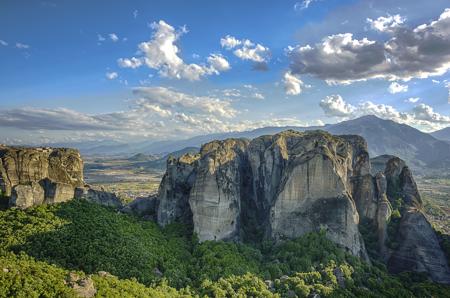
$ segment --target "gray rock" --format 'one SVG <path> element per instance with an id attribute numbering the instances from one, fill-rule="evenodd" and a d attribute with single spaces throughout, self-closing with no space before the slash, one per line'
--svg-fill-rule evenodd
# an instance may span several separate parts
<path id="1" fill-rule="evenodd" d="M 79 199 L 83 199 L 102 205 L 110 207 L 118 208 L 122 208 L 123 204 L 121 200 L 113 193 L 105 191 L 102 189 L 95 189 L 88 185 L 75 189 L 75 198 Z"/>
<path id="2" fill-rule="evenodd" d="M 167 161 L 167 167 L 166 172 L 162 179 L 158 192 L 158 198 L 157 221 L 162 227 L 170 223 L 176 221 L 182 222 L 188 224 L 192 223 L 192 213 L 189 204 L 189 194 L 195 179 L 195 170 L 197 162 L 200 156 L 187 154 L 177 159 L 173 157 L 169 157 Z"/>
<path id="3" fill-rule="evenodd" d="M 23 209 L 37 205 L 43 204 L 45 198 L 45 194 L 44 190 L 39 183 L 32 182 L 27 185 L 17 185 L 13 187 L 12 191 L 12 195 L 9 202 L 10 206 L 14 206 Z"/>
<path id="4" fill-rule="evenodd" d="M 209 143 L 201 148 L 201 156 L 196 173 L 196 178 L 190 193 L 189 202 L 193 215 L 194 231 L 198 236 L 200 241 L 211 240 L 239 239 L 239 222 L 241 195 L 241 166 L 243 162 L 246 147 L 248 144 L 248 140 L 230 139 L 223 141 Z"/>
<path id="5" fill-rule="evenodd" d="M 137 198 L 122 208 L 121 211 L 128 214 L 132 214 L 143 217 L 144 216 L 148 216 L 153 215 L 156 213 L 156 209 L 158 201 L 157 197 L 155 196 L 149 196 L 151 197 L 147 197 Z"/>
<path id="6" fill-rule="evenodd" d="M 10 147 L 0 146 L 0 191 L 10 198 L 10 206 L 17 206 L 21 208 L 25 208 L 46 203 L 56 203 L 71 200 L 74 196 L 74 188 L 83 185 L 83 162 L 78 151 L 73 149 L 69 149 Z"/>

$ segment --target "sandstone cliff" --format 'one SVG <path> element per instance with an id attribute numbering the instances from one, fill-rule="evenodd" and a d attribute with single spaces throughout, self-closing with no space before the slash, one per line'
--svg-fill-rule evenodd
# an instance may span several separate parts
<path id="1" fill-rule="evenodd" d="M 10 205 L 24 208 L 45 203 L 54 203 L 66 201 L 73 198 L 75 188 L 84 185 L 83 178 L 83 162 L 78 151 L 73 149 L 32 148 L 14 147 L 8 147 L 2 146 L 0 149 L 0 189 L 5 196 L 10 197 Z"/>
<path id="2" fill-rule="evenodd" d="M 377 232 L 379 254 L 393 272 L 411 271 L 426 272 L 436 281 L 450 280 L 448 265 L 433 230 L 420 210 L 422 205 L 419 192 L 409 169 L 401 159 L 390 156 L 383 156 L 371 161 L 375 166 L 371 168 L 366 142 L 359 136 L 334 136 L 320 131 L 306 132 L 287 131 L 271 136 L 262 136 L 250 141 L 243 139 L 232 139 L 210 142 L 202 147 L 199 154 L 194 156 L 188 155 L 167 161 L 167 170 L 160 187 L 157 208 L 157 220 L 162 226 L 177 220 L 192 225 L 200 240 L 253 240 L 294 238 L 312 231 L 325 230 L 327 237 L 353 254 L 367 259 L 365 245 L 359 231 L 360 218 L 368 219 Z M 392 224 L 393 204 L 398 208 L 399 198 L 402 203 L 401 222 L 394 236 L 387 232 Z M 393 239 L 401 244 L 394 248 L 388 245 Z"/>

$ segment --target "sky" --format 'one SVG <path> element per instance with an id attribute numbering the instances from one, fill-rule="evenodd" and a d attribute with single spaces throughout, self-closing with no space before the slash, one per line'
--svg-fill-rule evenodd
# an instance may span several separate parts
<path id="1" fill-rule="evenodd" d="M 2 0 L 0 7 L 0 144 L 33 144 L 111 140 L 123 142 L 181 139 L 211 133 L 248 130 L 268 126 L 306 126 L 340 122 L 369 114 L 407 124 L 426 132 L 434 131 L 450 126 L 450 2 L 446 1 L 364 1 L 346 0 L 256 1 L 156 1 L 50 0 L 42 1 Z"/>

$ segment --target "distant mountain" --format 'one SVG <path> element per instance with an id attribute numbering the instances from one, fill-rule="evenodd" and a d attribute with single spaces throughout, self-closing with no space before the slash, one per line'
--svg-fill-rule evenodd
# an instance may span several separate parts
<path id="1" fill-rule="evenodd" d="M 438 139 L 450 142 L 450 127 L 448 127 L 431 133 L 432 136 Z"/>
<path id="2" fill-rule="evenodd" d="M 154 161 L 159 159 L 160 157 L 161 156 L 153 155 L 149 155 L 141 153 L 138 153 L 128 158 L 129 161 L 136 162 L 141 162 Z"/>
<path id="3" fill-rule="evenodd" d="M 445 168 L 450 169 L 450 144 L 442 140 L 438 140 L 431 135 L 420 131 L 412 127 L 389 120 L 384 120 L 374 116 L 364 116 L 353 120 L 346 121 L 330 126 L 326 130 L 333 134 L 355 134 L 363 136 L 367 141 L 370 155 L 374 157 L 383 154 L 388 154 L 398 156 L 405 160 L 408 164 L 417 170 L 424 167 L 435 168 Z"/>
<path id="4" fill-rule="evenodd" d="M 153 142 L 147 140 L 134 143 L 123 143 L 112 141 L 92 142 L 69 144 L 64 145 L 77 148 L 85 155 L 116 155 L 127 156 L 140 153 L 144 155 L 162 155 L 163 158 L 151 161 L 142 161 L 147 164 L 152 163 L 159 168 L 165 166 L 165 160 L 170 152 L 182 152 L 200 147 L 201 145 L 214 140 L 220 140 L 228 138 L 245 138 L 252 139 L 262 135 L 273 134 L 289 129 L 301 131 L 322 129 L 333 134 L 355 134 L 363 136 L 368 143 L 370 153 L 372 157 L 385 154 L 400 156 L 417 172 L 425 168 L 445 169 L 450 171 L 450 142 L 439 140 L 433 136 L 443 139 L 445 134 L 450 132 L 449 128 L 436 132 L 431 135 L 404 124 L 400 124 L 390 120 L 384 120 L 374 116 L 364 116 L 359 118 L 338 123 L 321 126 L 307 127 L 288 126 L 282 127 L 267 127 L 241 132 L 219 133 L 204 135 L 182 140 L 169 140 Z"/>

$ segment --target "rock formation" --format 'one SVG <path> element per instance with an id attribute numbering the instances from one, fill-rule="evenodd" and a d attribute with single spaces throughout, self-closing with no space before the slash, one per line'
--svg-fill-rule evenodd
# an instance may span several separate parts
<path id="1" fill-rule="evenodd" d="M 384 208 L 379 208 L 378 228 L 379 234 L 383 235 L 379 240 L 381 254 L 387 263 L 390 271 L 396 273 L 407 271 L 420 272 L 427 273 L 434 281 L 444 283 L 450 283 L 450 269 L 445 255 L 440 246 L 439 241 L 432 227 L 422 212 L 422 201 L 418 189 L 411 172 L 402 159 L 392 156 L 382 156 L 373 159 L 372 162 L 380 165 L 384 163 L 384 174 L 386 178 L 386 186 L 383 188 L 384 192 L 383 196 L 387 197 L 389 201 L 396 204 L 401 216 L 394 232 L 388 235 L 387 230 L 390 218 L 391 212 L 384 212 Z M 387 241 L 396 242 L 395 246 L 387 247 Z"/>
<path id="2" fill-rule="evenodd" d="M 377 232 L 379 253 L 393 272 L 411 271 L 426 272 L 437 282 L 450 281 L 450 270 L 433 229 L 421 212 L 422 202 L 410 170 L 401 159 L 390 156 L 382 156 L 371 161 L 363 138 L 356 136 L 335 136 L 319 131 L 306 132 L 286 131 L 272 136 L 262 136 L 250 141 L 245 139 L 232 139 L 211 142 L 202 146 L 199 155 L 188 155 L 168 160 L 166 173 L 160 186 L 157 207 L 157 221 L 161 226 L 176 221 L 191 224 L 200 241 L 210 240 L 281 239 L 297 237 L 312 231 L 325 230 L 327 237 L 351 253 L 367 259 L 366 249 L 358 227 L 361 218 L 368 219 Z M 399 198 L 402 203 L 401 222 L 395 235 L 389 235 L 388 230 L 393 212 L 393 204 L 397 207 Z M 393 236 L 400 245 L 394 249 L 387 245 Z"/>
<path id="3" fill-rule="evenodd" d="M 34 148 L 14 147 L 10 147 L 0 146 L 0 190 L 5 196 L 10 197 L 10 205 L 24 208 L 45 203 L 55 203 L 69 200 L 74 197 L 74 189 L 84 185 L 83 178 L 83 162 L 78 151 L 73 149 Z"/>

